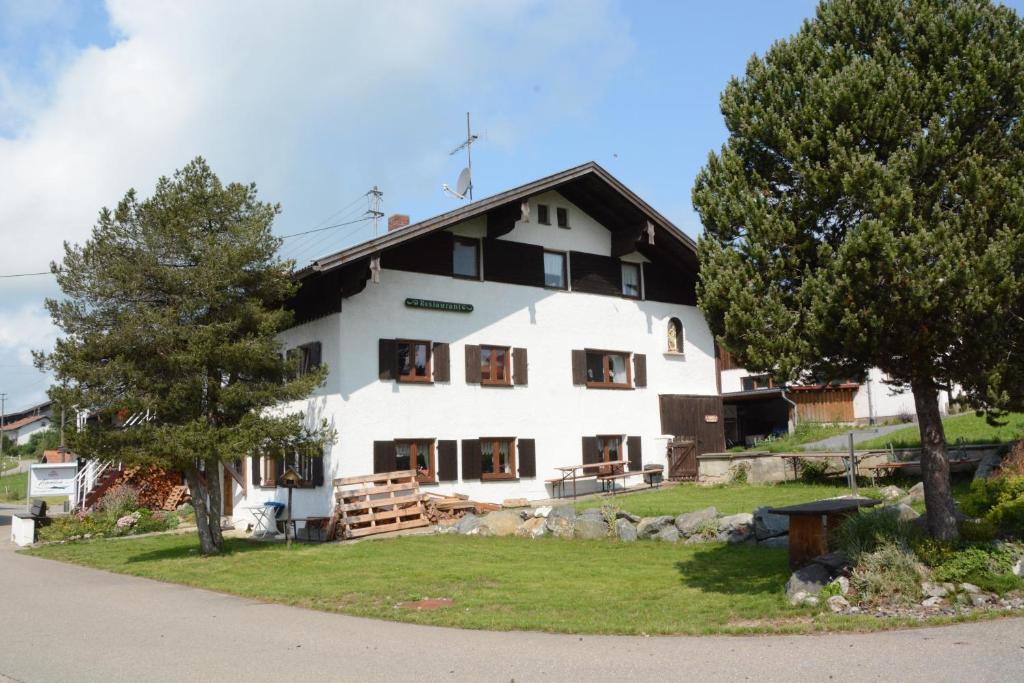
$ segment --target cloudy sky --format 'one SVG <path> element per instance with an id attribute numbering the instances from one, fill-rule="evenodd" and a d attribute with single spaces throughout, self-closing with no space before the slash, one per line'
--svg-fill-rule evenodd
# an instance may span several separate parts
<path id="1" fill-rule="evenodd" d="M 478 198 L 591 159 L 600 163 L 693 236 L 700 228 L 690 202 L 691 181 L 709 151 L 725 139 L 717 98 L 729 76 L 741 72 L 749 56 L 793 32 L 814 9 L 811 0 L 737 0 L 717 3 L 592 0 L 315 2 L 122 1 L 0 0 L 0 276 L 45 271 L 61 254 L 62 241 L 83 242 L 102 206 L 112 206 L 131 186 L 148 195 L 157 179 L 202 154 L 224 180 L 256 181 L 264 198 L 283 204 L 276 231 L 283 235 L 359 218 L 366 209 L 365 192 L 375 184 L 384 192 L 383 211 L 409 213 L 415 221 L 454 207 L 455 201 L 439 192 L 442 182 L 453 184 L 465 158 L 448 154 L 465 134 L 465 113 L 470 110 L 480 141 L 474 148 L 474 177 Z M 50 276 L 0 277 L 0 392 L 8 393 L 8 410 L 42 401 L 49 380 L 31 367 L 30 350 L 50 347 L 55 336 L 41 301 L 56 293 Z M 306 261 L 372 236 L 372 224 L 363 222 L 285 241 L 285 254 Z"/>

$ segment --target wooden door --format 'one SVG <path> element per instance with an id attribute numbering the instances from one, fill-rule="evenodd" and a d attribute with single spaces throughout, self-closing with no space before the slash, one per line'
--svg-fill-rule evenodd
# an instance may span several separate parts
<path id="1" fill-rule="evenodd" d="M 725 451 L 725 439 L 722 400 L 719 396 L 660 395 L 660 415 L 663 434 L 670 434 L 677 437 L 683 436 L 696 442 L 696 455 Z"/>
<path id="2" fill-rule="evenodd" d="M 668 479 L 675 481 L 693 481 L 698 478 L 697 443 L 693 440 L 675 440 L 669 444 L 669 466 Z"/>
<path id="3" fill-rule="evenodd" d="M 222 515 L 224 516 L 231 516 L 233 513 L 233 480 L 229 471 L 224 466 L 223 471 Z"/>

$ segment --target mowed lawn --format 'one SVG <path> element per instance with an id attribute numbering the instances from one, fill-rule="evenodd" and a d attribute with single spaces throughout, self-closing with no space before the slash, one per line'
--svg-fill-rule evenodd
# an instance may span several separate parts
<path id="1" fill-rule="evenodd" d="M 764 505 L 778 507 L 834 497 L 851 493 L 844 481 L 834 483 L 808 484 L 801 482 L 785 482 L 776 484 L 703 486 L 695 484 L 682 484 L 649 491 L 644 491 L 581 501 L 575 504 L 578 510 L 609 505 L 643 516 L 676 515 L 708 507 L 715 506 L 720 514 L 727 515 L 751 511 Z M 877 489 L 860 487 L 860 495 L 872 496 Z"/>
<path id="2" fill-rule="evenodd" d="M 0 502 L 17 502 L 25 500 L 27 488 L 28 476 L 27 472 L 13 474 L 4 474 L 0 479 Z"/>
<path id="3" fill-rule="evenodd" d="M 837 621 L 807 608 L 791 607 L 784 598 L 783 586 L 789 574 L 786 551 L 746 546 L 709 545 L 700 547 L 647 542 L 624 544 L 618 542 L 446 536 L 415 536 L 347 544 L 302 545 L 292 548 L 231 539 L 225 556 L 208 558 L 198 556 L 196 539 L 188 534 L 132 539 L 114 539 L 46 546 L 28 551 L 32 555 L 265 600 L 354 615 L 420 623 L 480 629 L 632 634 L 802 632 L 834 626 L 872 628 L 874 619 Z M 400 602 L 428 598 L 452 598 L 453 606 L 431 611 L 414 611 L 395 607 Z"/>
<path id="4" fill-rule="evenodd" d="M 1007 443 L 1024 438 L 1024 413 L 1010 413 L 998 422 L 1004 423 L 997 426 L 989 425 L 985 417 L 970 413 L 944 418 L 943 423 L 947 444 L 954 445 L 959 442 L 970 444 Z M 920 446 L 919 427 L 915 424 L 858 445 L 858 449 L 888 448 L 890 442 L 894 448 L 914 448 Z"/>

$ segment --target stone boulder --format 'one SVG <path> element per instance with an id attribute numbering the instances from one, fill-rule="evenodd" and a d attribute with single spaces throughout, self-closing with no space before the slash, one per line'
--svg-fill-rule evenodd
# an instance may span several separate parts
<path id="1" fill-rule="evenodd" d="M 774 548 L 787 549 L 789 546 L 789 535 L 784 535 L 782 536 L 777 536 L 765 539 L 758 542 L 759 547 Z"/>
<path id="2" fill-rule="evenodd" d="M 923 482 L 917 482 L 908 492 L 906 496 L 898 501 L 909 506 L 916 502 L 920 502 L 924 501 L 924 489 Z"/>
<path id="3" fill-rule="evenodd" d="M 675 526 L 670 524 L 661 528 L 653 538 L 657 541 L 673 543 L 678 542 L 680 538 L 679 530 Z"/>
<path id="4" fill-rule="evenodd" d="M 820 564 L 812 563 L 793 572 L 785 586 L 786 595 L 791 601 L 795 601 L 797 594 L 814 595 L 818 593 L 829 583 L 831 576 L 828 569 Z"/>
<path id="5" fill-rule="evenodd" d="M 615 533 L 619 540 L 623 542 L 635 542 L 637 539 L 637 535 L 636 526 L 629 520 L 625 518 L 618 518 L 615 523 Z"/>
<path id="6" fill-rule="evenodd" d="M 575 520 L 574 537 L 578 539 L 602 539 L 608 537 L 608 525 L 601 516 L 587 515 L 578 515 Z"/>
<path id="7" fill-rule="evenodd" d="M 748 527 L 743 527 L 733 530 L 724 530 L 719 532 L 715 540 L 722 543 L 737 544 L 748 542 L 756 542 L 752 528 Z"/>
<path id="8" fill-rule="evenodd" d="M 522 520 L 518 512 L 509 510 L 503 510 L 489 513 L 480 518 L 479 534 L 483 536 L 494 536 L 501 537 L 514 535 Z"/>
<path id="9" fill-rule="evenodd" d="M 922 594 L 929 598 L 933 597 L 940 598 L 947 597 L 951 591 L 949 590 L 942 584 L 925 581 L 921 586 Z"/>
<path id="10" fill-rule="evenodd" d="M 913 521 L 922 516 L 906 503 L 900 503 L 890 508 L 897 517 L 897 518 L 903 521 Z"/>
<path id="11" fill-rule="evenodd" d="M 533 517 L 522 523 L 516 530 L 516 535 L 521 537 L 532 538 L 538 538 L 542 537 L 547 533 L 546 522 L 544 518 Z"/>
<path id="12" fill-rule="evenodd" d="M 716 508 L 712 506 L 699 510 L 678 515 L 675 519 L 674 523 L 679 532 L 685 536 L 690 536 L 697 532 L 711 521 L 716 519 L 718 514 Z"/>
<path id="13" fill-rule="evenodd" d="M 812 563 L 824 567 L 831 577 L 842 575 L 848 575 L 851 569 L 851 564 L 848 556 L 843 551 L 836 551 L 815 557 L 811 561 Z"/>
<path id="14" fill-rule="evenodd" d="M 657 534 L 666 526 L 674 524 L 674 517 L 670 516 L 660 516 L 658 517 L 650 517 L 642 518 L 637 525 L 637 531 L 638 537 L 642 539 L 651 538 Z"/>
<path id="15" fill-rule="evenodd" d="M 635 525 L 640 522 L 642 518 L 639 516 L 624 510 L 620 510 L 616 512 L 616 519 L 619 520 L 625 519 Z"/>
<path id="16" fill-rule="evenodd" d="M 539 518 L 545 518 L 549 515 L 553 508 L 550 506 L 540 506 L 533 511 L 533 516 Z"/>
<path id="17" fill-rule="evenodd" d="M 752 532 L 754 515 L 750 513 L 739 513 L 737 514 L 723 517 L 718 520 L 718 527 L 720 532 L 728 531 L 731 532 L 735 531 Z"/>
<path id="18" fill-rule="evenodd" d="M 827 605 L 833 613 L 841 613 L 850 607 L 850 603 L 845 597 L 838 595 L 832 595 L 826 601 Z"/>
<path id="19" fill-rule="evenodd" d="M 708 539 L 698 534 L 687 537 L 685 543 L 686 544 L 700 544 L 707 543 Z"/>
<path id="20" fill-rule="evenodd" d="M 907 492 L 895 485 L 888 485 L 879 490 L 883 500 L 890 501 L 895 501 L 907 495 Z"/>
<path id="21" fill-rule="evenodd" d="M 546 525 L 548 530 L 553 536 L 561 538 L 572 538 L 573 536 L 575 519 L 576 517 L 574 509 L 570 506 L 560 506 L 552 508 L 546 519 Z"/>
<path id="22" fill-rule="evenodd" d="M 754 534 L 758 541 L 788 534 L 789 530 L 789 517 L 768 512 L 767 508 L 761 507 L 754 511 L 753 516 Z"/>
<path id="23" fill-rule="evenodd" d="M 481 519 L 472 513 L 467 513 L 459 520 L 455 527 L 456 533 L 464 535 L 478 535 L 481 524 Z"/>

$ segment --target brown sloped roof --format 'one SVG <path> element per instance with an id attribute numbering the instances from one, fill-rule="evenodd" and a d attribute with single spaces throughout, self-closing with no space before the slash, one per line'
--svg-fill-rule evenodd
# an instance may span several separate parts
<path id="1" fill-rule="evenodd" d="M 10 422 L 5 422 L 2 428 L 2 431 L 14 430 L 37 421 L 44 419 L 49 419 L 50 416 L 46 415 L 32 415 Z"/>
<path id="2" fill-rule="evenodd" d="M 435 231 L 442 230 L 454 224 L 486 214 L 491 211 L 544 192 L 557 189 L 568 199 L 601 222 L 601 217 L 595 213 L 604 213 L 606 218 L 624 213 L 639 214 L 651 221 L 660 234 L 667 235 L 695 261 L 696 243 L 672 223 L 595 162 L 591 161 L 469 204 L 429 219 L 402 228 L 319 259 L 296 272 L 297 277 L 302 278 L 314 273 L 331 270 Z"/>

